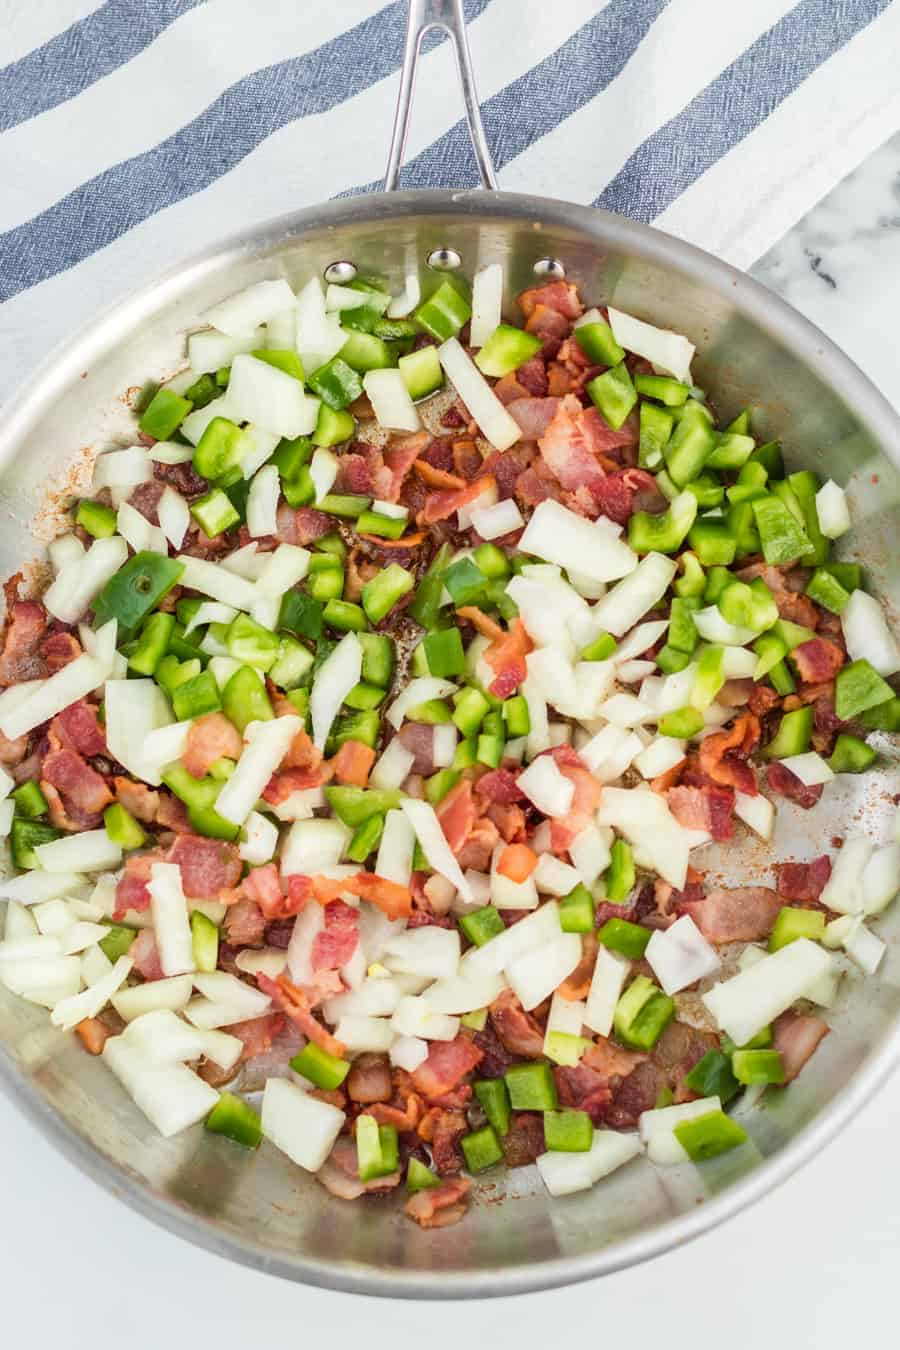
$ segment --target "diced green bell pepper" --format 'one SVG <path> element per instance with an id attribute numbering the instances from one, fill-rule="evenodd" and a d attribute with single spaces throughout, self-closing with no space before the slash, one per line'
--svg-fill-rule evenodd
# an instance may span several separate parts
<path id="1" fill-rule="evenodd" d="M 893 698 L 894 691 L 864 657 L 846 665 L 837 672 L 835 680 L 835 713 L 840 720 L 848 720 Z"/>
<path id="2" fill-rule="evenodd" d="M 333 1091 L 340 1087 L 349 1072 L 351 1066 L 349 1062 L 333 1055 L 312 1041 L 308 1041 L 301 1051 L 290 1060 L 291 1068 L 296 1072 L 322 1090 Z"/>
<path id="3" fill-rule="evenodd" d="M 316 425 L 311 438 L 314 445 L 318 447 L 328 447 L 340 444 L 350 439 L 354 434 L 356 426 L 355 420 L 350 412 L 345 409 L 336 409 L 323 400 L 319 408 Z M 302 481 L 298 475 L 298 485 Z M 323 503 L 320 509 L 325 509 Z M 305 480 L 303 484 L 305 494 Z"/>
<path id="4" fill-rule="evenodd" d="M 425 781 L 425 797 L 435 807 L 456 785 L 460 779 L 460 772 L 453 768 L 442 768 Z"/>
<path id="5" fill-rule="evenodd" d="M 14 805 L 14 814 L 27 819 L 35 819 L 45 814 L 48 809 L 48 803 L 37 781 L 29 780 L 15 788 L 11 794 Z"/>
<path id="6" fill-rule="evenodd" d="M 771 954 L 801 937 L 814 941 L 820 941 L 825 935 L 825 915 L 820 911 L 791 907 L 783 907 L 778 913 L 769 938 L 768 950 Z"/>
<path id="7" fill-rule="evenodd" d="M 501 1138 L 508 1134 L 511 1116 L 510 1096 L 504 1078 L 477 1080 L 474 1085 L 475 1095 L 491 1126 Z"/>
<path id="8" fill-rule="evenodd" d="M 252 666 L 262 671 L 267 671 L 277 661 L 279 650 L 279 640 L 277 636 L 257 623 L 248 615 L 239 613 L 228 626 L 225 641 L 230 656 L 244 664 Z"/>
<path id="9" fill-rule="evenodd" d="M 735 1148 L 746 1141 L 748 1136 L 742 1127 L 723 1112 L 718 1110 L 680 1122 L 674 1126 L 674 1134 L 692 1161 L 699 1162 Z"/>
<path id="10" fill-rule="evenodd" d="M 832 613 L 841 614 L 849 600 L 850 594 L 831 573 L 820 567 L 815 570 L 806 588 L 806 594 L 817 603 Z"/>
<path id="11" fill-rule="evenodd" d="M 587 662 L 598 662 L 607 660 L 614 654 L 617 645 L 615 638 L 607 632 L 602 632 L 589 644 L 584 648 L 580 654 L 579 660 Z"/>
<path id="12" fill-rule="evenodd" d="M 218 487 L 191 503 L 190 513 L 206 535 L 210 538 L 220 535 L 240 522 L 240 515 L 225 492 Z"/>
<path id="13" fill-rule="evenodd" d="M 117 618 L 119 639 L 130 636 L 149 612 L 153 610 L 178 581 L 184 570 L 184 564 L 164 555 L 149 551 L 140 551 L 125 563 L 110 579 L 93 602 L 95 627 L 99 627 L 112 618 Z"/>
<path id="14" fill-rule="evenodd" d="M 101 538 L 110 537 L 116 533 L 117 527 L 117 513 L 113 508 L 91 500 L 86 499 L 79 502 L 75 515 L 76 523 L 94 538 Z"/>
<path id="15" fill-rule="evenodd" d="M 137 935 L 137 930 L 128 926 L 113 923 L 109 925 L 109 930 L 104 938 L 100 939 L 98 945 L 108 960 L 114 964 L 121 956 L 126 954 Z"/>
<path id="16" fill-rule="evenodd" d="M 815 498 L 820 486 L 817 476 L 808 469 L 789 474 L 787 481 L 801 508 L 805 530 L 811 545 L 810 553 L 803 558 L 808 565 L 818 566 L 827 561 L 830 551 L 830 541 L 821 531 Z"/>
<path id="17" fill-rule="evenodd" d="M 673 589 L 678 596 L 683 598 L 702 597 L 706 583 L 706 578 L 704 570 L 697 557 L 693 552 L 687 551 L 680 555 L 679 561 L 682 568 L 682 575 L 673 583 Z"/>
<path id="18" fill-rule="evenodd" d="M 247 1148 L 257 1148 L 262 1141 L 262 1130 L 260 1116 L 244 1099 L 224 1090 L 220 1095 L 219 1100 L 205 1121 L 204 1128 L 210 1132 L 220 1134 Z"/>
<path id="19" fill-rule="evenodd" d="M 858 737 L 848 733 L 840 733 L 836 739 L 833 752 L 828 761 L 829 766 L 834 773 L 858 773 L 866 771 L 874 762 L 877 757 L 876 750 Z"/>
<path id="20" fill-rule="evenodd" d="M 675 485 L 682 488 L 690 481 L 699 476 L 715 448 L 715 435 L 707 413 L 701 404 L 691 401 L 685 405 L 665 452 L 667 471 Z"/>
<path id="21" fill-rule="evenodd" d="M 685 404 L 690 393 L 690 387 L 670 377 L 654 375 L 637 374 L 634 381 L 636 390 L 640 395 L 657 400 L 669 407 L 679 407 Z M 577 328 L 574 336 L 579 337 Z"/>
<path id="22" fill-rule="evenodd" d="M 372 816 L 385 814 L 388 810 L 399 808 L 401 795 L 398 789 L 369 789 L 346 785 L 339 786 L 335 785 L 324 788 L 326 798 L 334 814 L 346 825 L 355 828 Z"/>
<path id="23" fill-rule="evenodd" d="M 586 392 L 609 426 L 614 430 L 620 430 L 637 401 L 637 394 L 624 360 L 589 381 L 585 387 Z"/>
<path id="24" fill-rule="evenodd" d="M 655 515 L 645 512 L 637 512 L 630 517 L 628 524 L 628 537 L 630 546 L 639 554 L 651 552 L 671 553 L 677 551 L 693 526 L 697 512 L 697 500 L 690 492 L 683 492 L 673 501 L 665 512 Z"/>
<path id="25" fill-rule="evenodd" d="M 183 721 L 202 716 L 207 713 L 222 710 L 218 687 L 212 674 L 208 671 L 202 671 L 199 675 L 177 686 L 172 694 L 173 710 L 178 721 Z"/>
<path id="26" fill-rule="evenodd" d="M 734 1052 L 732 1058 L 732 1067 L 736 1078 L 742 1085 L 771 1084 L 781 1084 L 785 1082 L 786 1076 L 782 1059 L 778 1050 L 766 1049 L 739 1049 Z"/>
<path id="27" fill-rule="evenodd" d="M 310 374 L 308 381 L 309 387 L 322 401 L 325 405 L 335 411 L 341 411 L 361 395 L 363 388 L 359 375 L 341 356 L 336 356 Z"/>
<path id="28" fill-rule="evenodd" d="M 512 1108 L 516 1110 L 527 1110 L 536 1111 L 555 1110 L 558 1104 L 556 1086 L 552 1071 L 548 1063 L 541 1062 L 512 1065 L 505 1073 L 504 1077 Z"/>
<path id="29" fill-rule="evenodd" d="M 605 876 L 606 898 L 615 903 L 621 903 L 626 899 L 635 885 L 636 875 L 632 848 L 625 840 L 618 838 L 613 842 L 610 852 L 610 863 Z"/>
<path id="30" fill-rule="evenodd" d="M 720 518 L 699 518 L 693 524 L 688 535 L 689 546 L 703 566 L 726 565 L 733 561 L 736 553 L 737 541 L 729 525 Z"/>
<path id="31" fill-rule="evenodd" d="M 471 306 L 459 288 L 448 279 L 444 279 L 429 299 L 422 303 L 415 312 L 414 317 L 419 326 L 439 342 L 443 342 L 457 334 L 471 317 Z"/>
<path id="32" fill-rule="evenodd" d="M 114 802 L 104 810 L 103 817 L 106 831 L 111 841 L 126 850 L 132 850 L 140 847 L 146 842 L 146 835 L 136 818 L 118 802 Z"/>
<path id="33" fill-rule="evenodd" d="M 752 436 L 735 433 L 715 433 L 715 446 L 707 461 L 708 466 L 715 469 L 733 471 L 740 468 L 747 462 L 755 447 L 755 442 Z"/>
<path id="34" fill-rule="evenodd" d="M 257 669 L 245 665 L 235 672 L 226 683 L 221 694 L 222 709 L 228 718 L 242 734 L 250 722 L 271 720 L 274 716 L 274 711 L 263 681 Z"/>
<path id="35" fill-rule="evenodd" d="M 571 892 L 559 901 L 559 920 L 562 931 L 582 933 L 593 931 L 595 924 L 594 902 L 590 892 L 583 884 L 579 883 Z"/>
<path id="36" fill-rule="evenodd" d="M 697 665 L 697 669 L 690 697 L 690 705 L 701 712 L 710 707 L 725 682 L 724 669 L 724 648 L 717 644 L 711 644 L 702 649 Z"/>
<path id="37" fill-rule="evenodd" d="M 396 563 L 392 563 L 371 580 L 364 585 L 362 593 L 362 606 L 369 621 L 375 625 L 383 620 L 400 599 L 414 589 L 415 581 L 413 574 Z"/>
<path id="38" fill-rule="evenodd" d="M 17 867 L 28 870 L 36 868 L 40 865 L 35 850 L 37 846 L 53 841 L 61 836 L 60 830 L 41 821 L 18 816 L 14 816 L 10 830 L 10 848 L 12 860 Z"/>
<path id="39" fill-rule="evenodd" d="M 669 441 L 674 423 L 674 419 L 671 413 L 651 403 L 641 402 L 639 410 L 639 466 L 654 471 L 663 461 L 665 448 Z"/>
<path id="40" fill-rule="evenodd" d="M 626 920 L 613 917 L 607 920 L 598 931 L 598 940 L 608 949 L 619 953 L 631 960 L 637 960 L 642 957 L 652 934 L 650 930 Z"/>
<path id="41" fill-rule="evenodd" d="M 158 390 L 141 416 L 139 424 L 141 432 L 159 441 L 165 441 L 170 439 L 193 406 L 190 400 L 162 386 Z"/>
<path id="42" fill-rule="evenodd" d="M 542 338 L 515 327 L 501 323 L 488 338 L 475 357 L 475 363 L 484 375 L 494 378 L 498 378 L 510 373 L 536 354 L 542 347 Z"/>
<path id="43" fill-rule="evenodd" d="M 709 1051 L 693 1066 L 685 1077 L 685 1086 L 692 1092 L 702 1097 L 718 1096 L 724 1105 L 734 1098 L 740 1090 L 740 1085 L 732 1072 L 730 1056 L 714 1049 Z"/>
<path id="44" fill-rule="evenodd" d="M 814 709 L 812 705 L 804 705 L 783 715 L 776 735 L 763 752 L 765 757 L 771 759 L 782 759 L 806 752 L 809 748 L 813 727 Z"/>
<path id="45" fill-rule="evenodd" d="M 442 387 L 444 380 L 443 373 L 436 347 L 429 345 L 399 357 L 398 367 L 411 398 L 415 401 L 428 397 Z"/>
<path id="46" fill-rule="evenodd" d="M 481 1129 L 462 1136 L 460 1143 L 466 1162 L 469 1172 L 478 1173 L 484 1171 L 503 1159 L 503 1150 L 493 1128 L 488 1125 Z"/>
<path id="47" fill-rule="evenodd" d="M 698 640 L 698 636 L 691 609 L 683 598 L 677 597 L 671 601 L 669 628 L 667 636 L 668 644 L 678 650 L 691 654 L 694 650 Z"/>
<path id="48" fill-rule="evenodd" d="M 219 935 L 218 927 L 201 910 L 194 910 L 191 915 L 192 950 L 195 968 L 202 973 L 211 973 L 215 971 L 218 963 Z"/>
<path id="49" fill-rule="evenodd" d="M 215 417 L 208 423 L 194 451 L 193 466 L 197 473 L 208 480 L 214 482 L 224 477 L 232 471 L 238 469 L 251 448 L 251 438 L 233 421 L 224 417 Z"/>
<path id="50" fill-rule="evenodd" d="M 754 514 L 764 557 L 767 563 L 781 565 L 795 561 L 811 551 L 811 544 L 806 531 L 779 497 L 769 495 L 753 500 L 750 504 Z"/>
<path id="51" fill-rule="evenodd" d="M 475 946 L 482 946 L 491 939 L 505 931 L 505 926 L 499 913 L 493 905 L 486 905 L 481 908 L 460 916 L 458 921 L 460 929 L 468 940 Z"/>
<path id="52" fill-rule="evenodd" d="M 593 1144 L 594 1128 L 589 1114 L 583 1110 L 566 1108 L 554 1111 L 545 1111 L 543 1116 L 546 1150 L 564 1152 L 588 1152 Z"/>
<path id="53" fill-rule="evenodd" d="M 305 379 L 304 369 L 298 353 L 294 350 L 267 348 L 251 352 L 254 357 L 280 370 L 301 382 Z"/>
<path id="54" fill-rule="evenodd" d="M 630 1048 L 649 1051 L 655 1044 L 665 1027 L 675 1015 L 675 1004 L 672 998 L 663 994 L 647 976 L 639 975 L 628 986 L 617 1002 L 614 1014 L 614 1031 L 620 1042 Z"/>
<path id="55" fill-rule="evenodd" d="M 658 728 L 660 734 L 677 739 L 688 739 L 696 735 L 702 730 L 705 723 L 702 712 L 693 706 L 687 706 L 665 714 L 659 719 Z"/>

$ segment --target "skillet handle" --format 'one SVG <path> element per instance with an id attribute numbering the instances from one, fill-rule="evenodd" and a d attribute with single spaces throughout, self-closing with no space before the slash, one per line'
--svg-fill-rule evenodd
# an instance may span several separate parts
<path id="1" fill-rule="evenodd" d="M 496 190 L 498 185 L 490 152 L 485 135 L 475 84 L 466 30 L 463 0 L 408 0 L 408 21 L 398 97 L 384 183 L 384 192 L 397 190 L 404 150 L 408 134 L 416 72 L 423 38 L 432 29 L 437 28 L 445 32 L 453 45 L 463 97 L 466 119 L 483 187 Z"/>

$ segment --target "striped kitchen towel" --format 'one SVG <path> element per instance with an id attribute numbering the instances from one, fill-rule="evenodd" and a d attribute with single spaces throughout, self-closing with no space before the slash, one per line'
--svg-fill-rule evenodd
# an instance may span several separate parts
<path id="1" fill-rule="evenodd" d="M 218 238 L 325 198 L 376 189 L 389 137 L 406 17 L 402 0 L 57 0 L 0 0 L 0 327 L 3 399 L 54 344 L 117 298 Z M 470 38 L 488 135 L 502 188 L 591 203 L 658 225 L 746 267 L 839 179 L 900 126 L 899 0 L 466 0 Z M 432 39 L 423 59 L 403 187 L 469 186 L 476 182 L 448 43 Z"/>

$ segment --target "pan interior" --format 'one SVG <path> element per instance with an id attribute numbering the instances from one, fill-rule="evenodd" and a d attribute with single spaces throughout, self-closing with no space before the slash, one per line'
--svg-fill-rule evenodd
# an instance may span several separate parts
<path id="1" fill-rule="evenodd" d="M 400 290 L 405 272 L 419 269 L 425 285 L 442 280 L 425 262 L 436 250 L 455 249 L 466 274 L 491 261 L 504 263 L 508 301 L 531 283 L 538 260 L 559 260 L 589 303 L 605 302 L 690 336 L 699 348 L 694 375 L 726 417 L 750 404 L 758 437 L 782 440 L 791 466 L 811 468 L 847 487 L 855 526 L 837 555 L 861 563 L 896 627 L 900 594 L 900 440 L 893 415 L 864 377 L 815 330 L 756 284 L 676 240 L 596 211 L 533 199 L 482 193 L 416 193 L 359 199 L 304 213 L 203 256 L 127 302 L 50 361 L 0 432 L 0 571 L 6 577 L 61 527 L 60 514 L 99 449 L 134 440 L 128 393 L 182 366 L 185 336 L 209 305 L 255 280 L 283 276 L 294 286 L 338 261 L 385 276 Z M 742 1118 L 752 1143 L 704 1166 L 657 1170 L 640 1159 L 580 1196 L 552 1202 L 530 1168 L 478 1183 L 472 1213 L 461 1225 L 424 1233 L 389 1202 L 350 1204 L 334 1200 L 271 1146 L 251 1155 L 197 1128 L 170 1141 L 158 1137 L 102 1065 L 49 1025 L 47 1014 L 0 990 L 0 1065 L 11 1094 L 88 1172 L 182 1235 L 236 1258 L 297 1279 L 370 1293 L 455 1297 L 510 1293 L 601 1273 L 652 1254 L 698 1231 L 761 1192 L 816 1148 L 857 1104 L 895 1056 L 900 982 L 900 910 L 877 924 L 890 949 L 877 978 L 847 975 L 828 1019 L 834 1028 L 809 1069 L 785 1092 L 770 1091 L 763 1107 Z M 862 829 L 884 841 L 899 787 L 896 754 L 884 740 L 880 770 L 861 781 L 847 775 L 830 785 L 815 813 L 779 802 L 777 837 L 772 848 L 751 839 L 699 860 L 732 883 L 770 881 L 772 859 L 808 858 L 829 849 L 831 837 Z"/>

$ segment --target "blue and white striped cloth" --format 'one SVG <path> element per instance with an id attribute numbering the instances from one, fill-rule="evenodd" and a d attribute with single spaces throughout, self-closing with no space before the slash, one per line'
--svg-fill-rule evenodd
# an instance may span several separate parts
<path id="1" fill-rule="evenodd" d="M 406 14 L 400 0 L 0 0 L 0 331 L 3 398 L 53 346 L 114 300 L 218 238 L 321 199 L 378 188 L 397 87 Z M 502 0 L 465 0 L 487 132 L 503 188 L 596 204 L 664 228 L 744 266 L 749 265 L 839 179 L 900 126 L 900 0 Z M 448 43 L 434 41 L 423 59 L 403 187 L 468 186 L 476 182 Z"/>

